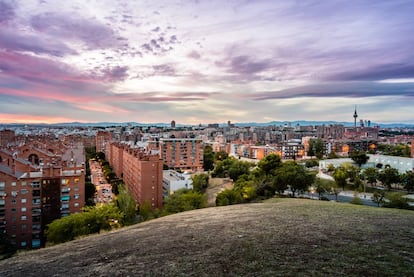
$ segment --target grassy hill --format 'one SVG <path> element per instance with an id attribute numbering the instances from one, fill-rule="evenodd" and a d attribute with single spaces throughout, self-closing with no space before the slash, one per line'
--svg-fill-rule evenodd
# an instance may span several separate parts
<path id="1" fill-rule="evenodd" d="M 112 232 L 88 237 L 60 245 L 25 253 L 0 262 L 0 276 L 414 276 L 414 211 L 376 208 L 319 201 L 292 199 L 273 199 L 265 203 L 210 208 L 182 213 L 154 220 Z"/>

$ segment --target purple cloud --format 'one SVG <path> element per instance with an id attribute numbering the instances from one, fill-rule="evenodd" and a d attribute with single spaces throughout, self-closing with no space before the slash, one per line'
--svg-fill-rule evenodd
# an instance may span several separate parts
<path id="1" fill-rule="evenodd" d="M 126 66 L 115 66 L 117 67 L 107 68 L 103 70 L 102 69 L 103 76 L 99 79 L 107 80 L 105 81 L 113 82 L 125 80 L 128 76 L 128 69 L 130 69 Z"/>
<path id="2" fill-rule="evenodd" d="M 335 83 L 327 83 L 315 85 L 311 85 L 276 91 L 258 92 L 248 97 L 257 100 L 284 99 L 306 97 L 342 97 L 355 98 L 389 96 L 399 96 L 414 97 L 414 83 L 389 83 L 367 82 L 339 82 Z"/>
<path id="3" fill-rule="evenodd" d="M 393 63 L 391 64 L 384 64 L 376 66 L 361 70 L 353 70 L 345 72 L 337 73 L 329 77 L 328 76 L 328 80 L 339 81 L 355 81 L 370 80 L 374 81 L 379 80 L 401 78 L 414 78 L 414 64 L 398 63 Z"/>
<path id="4" fill-rule="evenodd" d="M 55 40 L 50 39 L 32 35 L 21 35 L 17 33 L 13 32 L 14 33 L 4 30 L 0 34 L 0 49 L 4 49 L 8 51 L 14 51 L 29 52 L 37 54 L 47 54 L 60 57 L 64 56 L 68 54 L 76 54 L 76 51 L 70 48 L 66 45 Z"/>
<path id="5" fill-rule="evenodd" d="M 80 41 L 86 44 L 91 49 L 100 49 L 120 46 L 119 41 L 119 37 L 112 29 L 96 20 L 89 20 L 84 18 L 71 15 L 51 13 L 45 13 L 32 17 L 30 21 L 32 27 L 37 31 L 61 39 L 70 39 Z"/>
<path id="6" fill-rule="evenodd" d="M 3 24 L 8 22 L 12 20 L 15 16 L 14 7 L 13 8 L 10 4 L 3 1 L 0 1 L 0 24 Z"/>
<path id="7" fill-rule="evenodd" d="M 197 60 L 201 58 L 201 55 L 196 51 L 192 51 L 186 56 L 193 59 L 197 59 Z"/>
<path id="8" fill-rule="evenodd" d="M 154 72 L 154 76 L 176 76 L 176 72 L 175 68 L 171 65 L 167 64 L 162 64 L 164 65 L 154 65 L 153 68 Z"/>

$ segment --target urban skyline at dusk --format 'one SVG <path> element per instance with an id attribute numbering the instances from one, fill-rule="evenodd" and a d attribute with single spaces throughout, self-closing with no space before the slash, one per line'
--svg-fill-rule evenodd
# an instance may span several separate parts
<path id="1" fill-rule="evenodd" d="M 360 119 L 382 122 L 414 123 L 413 107 L 414 89 L 414 36 L 414 1 L 243 1 L 239 0 L 229 1 L 64 1 L 57 4 L 53 1 L 22 1 L 0 0 L 0 123 L 122 122 L 168 122 L 174 119 L 177 123 L 190 124 L 221 122 L 260 122 L 305 120 L 320 121 L 329 120 L 350 122 L 356 105 Z"/>

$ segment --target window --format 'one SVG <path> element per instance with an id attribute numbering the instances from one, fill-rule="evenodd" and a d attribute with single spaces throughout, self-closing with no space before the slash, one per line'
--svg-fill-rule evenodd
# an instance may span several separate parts
<path id="1" fill-rule="evenodd" d="M 74 207 L 79 207 L 79 203 L 74 203 Z"/>
<path id="2" fill-rule="evenodd" d="M 16 208 L 12 208 L 11 211 L 12 212 L 16 212 Z"/>
<path id="3" fill-rule="evenodd" d="M 79 194 L 75 194 L 74 197 L 74 199 L 79 199 L 80 197 L 80 195 Z"/>
<path id="4" fill-rule="evenodd" d="M 11 182 L 11 186 L 16 186 L 16 182 Z"/>
<path id="5" fill-rule="evenodd" d="M 0 182 L 0 189 L 5 189 L 5 182 Z"/>
<path id="6" fill-rule="evenodd" d="M 21 194 L 27 194 L 28 190 L 26 189 L 21 189 Z"/>
<path id="7" fill-rule="evenodd" d="M 26 207 L 21 207 L 21 212 L 26 212 Z"/>
<path id="8" fill-rule="evenodd" d="M 16 204 L 16 200 L 14 199 L 12 199 L 11 203 L 14 204 Z"/>
<path id="9" fill-rule="evenodd" d="M 21 203 L 26 203 L 28 201 L 24 198 L 22 198 L 21 201 Z"/>
<path id="10" fill-rule="evenodd" d="M 21 215 L 21 220 L 27 220 L 27 216 L 23 215 L 22 217 Z"/>
<path id="11" fill-rule="evenodd" d="M 26 182 L 24 181 L 22 181 L 21 184 L 21 186 L 26 186 Z"/>
<path id="12" fill-rule="evenodd" d="M 21 243 L 21 247 L 26 247 L 27 243 L 26 241 L 22 241 Z"/>

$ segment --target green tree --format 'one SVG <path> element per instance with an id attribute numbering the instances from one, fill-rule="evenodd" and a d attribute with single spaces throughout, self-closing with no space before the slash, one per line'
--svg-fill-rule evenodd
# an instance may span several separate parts
<path id="1" fill-rule="evenodd" d="M 346 187 L 348 175 L 345 169 L 341 166 L 337 167 L 339 168 L 336 168 L 333 174 L 333 177 L 338 187 L 342 187 L 343 190 L 345 190 L 345 185 Z"/>
<path id="2" fill-rule="evenodd" d="M 197 174 L 192 176 L 193 190 L 199 193 L 205 193 L 209 183 L 209 178 L 208 174 Z"/>
<path id="3" fill-rule="evenodd" d="M 140 220 L 142 222 L 147 220 L 151 218 L 152 214 L 151 209 L 151 204 L 149 200 L 148 200 L 143 203 L 143 204 L 139 206 L 139 210 Z"/>
<path id="4" fill-rule="evenodd" d="M 322 159 L 324 155 L 325 149 L 325 144 L 323 140 L 318 138 L 319 139 L 312 139 L 309 141 L 309 145 L 308 156 L 315 156 L 319 159 Z"/>
<path id="5" fill-rule="evenodd" d="M 371 168 L 366 168 L 363 172 L 363 174 L 368 183 L 372 185 L 376 184 L 378 176 L 378 170 L 377 168 L 373 168 L 369 167 Z"/>
<path id="6" fill-rule="evenodd" d="M 203 167 L 204 171 L 209 171 L 214 169 L 214 153 L 212 148 L 210 145 L 206 145 L 204 148 L 203 157 Z"/>
<path id="7" fill-rule="evenodd" d="M 108 205 L 104 205 L 97 207 L 86 207 L 82 213 L 73 214 L 54 221 L 48 225 L 45 232 L 48 243 L 56 244 L 72 240 L 78 237 L 100 232 L 102 230 L 109 230 L 120 227 L 123 217 L 123 213 L 114 205 L 110 204 Z"/>
<path id="8" fill-rule="evenodd" d="M 164 214 L 169 214 L 181 212 L 191 210 L 203 208 L 207 206 L 207 199 L 205 195 L 188 189 L 180 189 L 176 191 L 173 194 L 166 197 L 164 206 L 163 210 Z"/>
<path id="9" fill-rule="evenodd" d="M 404 189 L 406 189 L 408 193 L 409 192 L 414 191 L 414 172 L 412 171 L 408 171 L 402 175 L 402 182 L 404 186 Z"/>
<path id="10" fill-rule="evenodd" d="M 101 152 L 97 152 L 96 155 L 96 159 L 102 161 L 106 160 L 105 159 L 105 153 Z"/>
<path id="11" fill-rule="evenodd" d="M 130 225 L 136 223 L 136 218 L 137 204 L 135 200 L 130 193 L 129 193 L 124 185 L 119 185 L 118 187 L 119 193 L 116 198 L 116 204 L 119 209 L 123 214 L 123 224 L 126 225 Z"/>
<path id="12" fill-rule="evenodd" d="M 388 188 L 388 190 L 391 190 L 392 186 L 392 184 L 395 184 L 399 182 L 400 180 L 400 175 L 397 169 L 390 167 L 388 167 L 383 170 L 383 171 L 379 173 L 378 179 L 381 181 L 384 186 Z"/>
<path id="13" fill-rule="evenodd" d="M 264 173 L 266 175 L 274 175 L 275 170 L 276 170 L 282 166 L 282 162 L 280 156 L 276 154 L 270 154 L 266 156 L 258 163 L 258 168 L 260 172 Z"/>
<path id="14" fill-rule="evenodd" d="M 412 209 L 409 204 L 408 198 L 404 197 L 405 196 L 401 193 L 397 192 L 391 192 L 386 195 L 386 197 L 388 201 L 384 203 L 384 207 L 392 208 L 405 209 Z"/>
<path id="15" fill-rule="evenodd" d="M 218 151 L 220 152 L 216 152 L 214 156 L 215 160 L 218 161 L 222 161 L 228 158 L 228 153 L 224 151 Z"/>
<path id="16" fill-rule="evenodd" d="M 96 188 L 94 184 L 93 184 L 89 181 L 87 182 L 85 182 L 85 193 L 86 205 L 89 206 L 93 206 L 95 205 L 94 198 L 96 192 Z"/>
<path id="17" fill-rule="evenodd" d="M 374 203 L 377 203 L 378 207 L 384 203 L 384 199 L 385 193 L 382 191 L 375 191 L 372 196 L 371 199 Z"/>
<path id="18" fill-rule="evenodd" d="M 282 164 L 280 168 L 276 170 L 275 180 L 275 184 L 278 185 L 287 186 L 291 191 L 294 198 L 297 191 L 306 191 L 310 185 L 314 182 L 315 175 L 306 171 L 306 169 L 304 166 L 300 165 L 293 161 L 289 161 Z"/>
<path id="19" fill-rule="evenodd" d="M 335 184 L 333 181 L 319 178 L 315 178 L 315 182 L 314 184 L 316 193 L 318 193 L 319 199 L 321 199 L 325 193 L 330 193 L 335 185 Z"/>
<path id="20" fill-rule="evenodd" d="M 240 176 L 247 174 L 249 174 L 250 167 L 250 163 L 244 161 L 234 160 L 232 164 L 230 166 L 228 170 L 228 174 L 230 178 L 234 181 L 237 181 Z"/>
<path id="21" fill-rule="evenodd" d="M 243 202 L 240 193 L 232 189 L 227 189 L 217 194 L 216 199 L 216 205 L 218 206 L 222 206 L 229 205 L 238 204 Z"/>
<path id="22" fill-rule="evenodd" d="M 361 167 L 361 165 L 366 163 L 369 159 L 365 152 L 361 151 L 352 151 L 349 155 L 350 158 L 360 167 Z"/>

